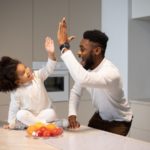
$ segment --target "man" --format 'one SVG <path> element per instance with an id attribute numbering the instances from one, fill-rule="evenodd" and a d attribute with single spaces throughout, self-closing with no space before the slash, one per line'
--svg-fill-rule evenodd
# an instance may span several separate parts
<path id="1" fill-rule="evenodd" d="M 107 44 L 108 38 L 106 34 L 98 30 L 87 31 L 83 34 L 83 38 L 80 43 L 80 49 L 78 55 L 81 59 L 81 64 L 77 61 L 70 49 L 69 41 L 74 37 L 68 37 L 67 32 L 67 28 L 65 18 L 63 18 L 59 24 L 58 34 L 57 35 L 60 48 L 62 54 L 61 57 L 68 69 L 71 75 L 75 82 L 75 83 L 71 91 L 69 105 L 69 114 L 68 121 L 69 119 L 70 128 L 78 128 L 80 125 L 77 120 L 77 112 L 82 91 L 83 87 L 87 89 L 91 95 L 92 103 L 96 110 L 94 114 L 90 120 L 88 126 L 91 127 L 102 130 L 122 135 L 126 136 L 128 133 L 131 126 L 132 118 L 133 114 L 127 100 L 124 98 L 124 94 L 123 90 L 122 83 L 119 71 L 115 65 L 105 58 L 105 52 Z"/>

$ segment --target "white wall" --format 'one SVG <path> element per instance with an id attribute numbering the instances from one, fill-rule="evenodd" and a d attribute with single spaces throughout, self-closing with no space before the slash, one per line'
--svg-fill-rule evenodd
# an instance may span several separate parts
<path id="1" fill-rule="evenodd" d="M 108 46 L 106 52 L 106 57 L 110 59 L 119 69 L 122 75 L 123 79 L 124 87 L 126 97 L 128 94 L 128 88 L 127 90 L 128 84 L 128 0 L 112 0 L 114 1 L 108 0 L 102 0 L 102 21 L 101 19 L 102 25 L 102 31 L 107 33 L 106 34 L 109 36 Z"/>
<path id="2" fill-rule="evenodd" d="M 131 2 L 130 0 L 130 5 L 129 10 L 130 8 L 129 25 L 129 35 L 128 54 L 128 97 L 131 99 L 149 99 L 150 97 L 150 79 L 149 81 L 150 73 L 150 67 L 148 67 L 150 63 L 150 19 L 148 20 L 143 20 L 144 14 L 147 19 L 148 19 L 148 16 L 145 14 L 141 12 L 144 12 L 145 10 L 145 5 L 146 7 L 148 6 L 150 12 L 150 1 L 146 0 L 140 1 L 139 0 L 135 1 L 133 0 L 132 3 L 132 8 L 131 6 Z M 136 12 L 142 13 L 143 18 L 142 16 L 142 19 L 140 15 L 136 15 L 139 17 L 137 19 L 133 19 L 131 16 L 133 15 L 134 9 L 139 10 Z M 134 8 L 133 10 L 133 6 L 134 4 Z M 150 13 L 149 16 L 150 18 Z"/>
<path id="3" fill-rule="evenodd" d="M 132 10 L 131 0 L 102 0 L 102 30 L 107 33 L 110 38 L 109 44 L 107 50 L 106 56 L 112 60 L 118 67 L 123 75 L 126 94 L 130 101 L 133 112 L 133 122 L 129 136 L 135 138 L 147 141 L 149 141 L 150 135 L 150 127 L 149 125 L 150 121 L 149 117 L 150 97 L 150 66 L 149 68 L 150 60 L 150 20 L 146 21 L 131 18 Z M 144 3 L 145 1 L 140 0 Z M 149 9 L 150 11 L 150 6 Z"/>
<path id="4" fill-rule="evenodd" d="M 150 96 L 150 82 L 149 78 L 150 74 L 150 67 L 149 69 L 148 65 L 150 62 L 149 57 L 150 59 L 150 49 L 149 51 L 150 45 L 150 20 L 147 21 L 131 19 L 132 9 L 131 1 L 125 0 L 112 0 L 114 1 L 107 0 L 103 0 L 102 3 L 102 30 L 107 33 L 109 37 L 108 46 L 107 50 L 106 51 L 106 56 L 116 64 L 120 70 L 123 77 L 123 78 L 125 89 L 126 96 L 130 99 L 138 99 L 149 98 Z"/>
<path id="5" fill-rule="evenodd" d="M 129 66 L 128 69 L 128 90 L 129 92 L 128 97 L 131 99 L 141 99 L 150 98 L 150 66 L 149 68 L 150 60 L 150 21 L 135 20 L 131 19 L 130 18 L 129 25 L 129 46 L 128 54 L 129 52 L 128 59 Z"/>

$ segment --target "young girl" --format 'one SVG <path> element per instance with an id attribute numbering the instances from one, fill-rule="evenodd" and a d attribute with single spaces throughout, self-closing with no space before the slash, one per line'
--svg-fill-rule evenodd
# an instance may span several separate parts
<path id="1" fill-rule="evenodd" d="M 23 129 L 34 123 L 39 122 L 45 122 L 43 123 L 54 121 L 56 118 L 56 114 L 53 108 L 52 107 L 52 102 L 49 98 L 46 90 L 44 86 L 44 81 L 54 70 L 56 64 L 56 60 L 54 48 L 54 43 L 52 39 L 48 37 L 45 40 L 45 48 L 48 54 L 48 61 L 45 67 L 44 67 L 37 71 L 32 72 L 32 71 L 21 62 L 19 61 L 6 56 L 2 57 L 0 61 L 0 91 L 3 92 L 11 92 L 10 95 L 11 99 L 8 116 L 8 125 L 4 125 L 4 128 L 11 129 Z"/>

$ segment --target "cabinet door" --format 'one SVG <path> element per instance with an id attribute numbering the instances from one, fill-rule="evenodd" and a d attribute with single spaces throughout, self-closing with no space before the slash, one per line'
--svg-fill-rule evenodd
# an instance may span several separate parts
<path id="1" fill-rule="evenodd" d="M 74 52 L 76 53 L 76 52 L 79 48 L 79 44 L 83 34 L 86 30 L 101 29 L 101 1 L 99 0 L 70 0 L 70 10 L 69 8 L 70 15 L 69 13 L 70 19 L 70 23 L 69 21 L 70 27 L 70 32 L 71 36 L 72 34 L 76 36 L 76 38 L 71 44 L 71 46 Z"/>
<path id="2" fill-rule="evenodd" d="M 31 66 L 32 58 L 32 0 L 12 0 L 14 1 L 8 0 L 0 0 L 0 47 L 0 56 L 7 55 L 18 59 L 22 61 L 27 65 Z"/>
<path id="3" fill-rule="evenodd" d="M 26 65 L 31 66 L 32 64 L 32 0 L 0 0 L 0 57 L 4 56 L 9 56 L 18 59 L 26 64 Z M 9 94 L 0 93 L 0 120 L 5 120 L 7 119 L 8 109 L 8 105 L 10 101 L 10 99 Z"/>
<path id="4" fill-rule="evenodd" d="M 56 0 L 33 0 L 33 60 L 36 61 L 42 61 L 47 60 L 47 53 L 45 52 L 44 43 L 45 37 L 48 36 L 52 37 L 53 40 L 54 38 L 55 44 L 56 54 L 57 52 L 59 56 L 60 54 L 60 53 L 57 42 L 57 36 L 58 24 L 62 17 L 66 16 L 67 19 L 68 17 L 68 4 L 69 6 L 68 0 L 62 0 L 64 1 Z"/>
<path id="5" fill-rule="evenodd" d="M 77 37 L 75 41 L 71 43 L 71 47 L 75 52 L 76 48 L 75 49 L 74 44 L 78 46 L 83 32 L 88 29 L 100 29 L 100 22 L 101 18 L 100 9 L 101 9 L 100 0 L 63 0 L 63 3 L 59 0 L 43 0 L 45 1 L 39 0 L 33 0 L 33 60 L 36 61 L 44 60 L 48 57 L 47 56 L 45 52 L 43 52 L 44 48 L 44 40 L 47 35 L 52 37 L 55 41 L 56 52 L 59 57 L 60 55 L 59 48 L 57 42 L 57 36 L 58 24 L 62 17 L 66 17 L 68 28 L 69 34 L 73 34 Z M 60 58 L 58 57 L 58 61 Z"/>

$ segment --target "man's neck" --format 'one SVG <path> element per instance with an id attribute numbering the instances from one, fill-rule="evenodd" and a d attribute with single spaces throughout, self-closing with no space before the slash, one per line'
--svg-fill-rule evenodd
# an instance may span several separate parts
<path id="1" fill-rule="evenodd" d="M 91 69 L 93 70 L 94 69 L 103 61 L 104 57 L 100 57 L 102 58 L 97 58 L 95 61 L 95 63 L 92 67 Z"/>

